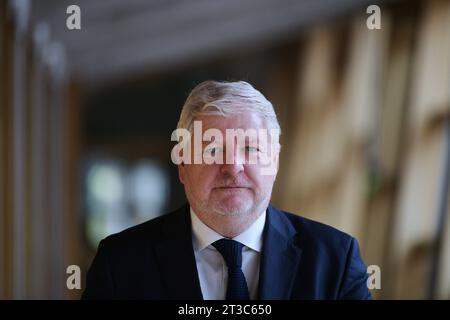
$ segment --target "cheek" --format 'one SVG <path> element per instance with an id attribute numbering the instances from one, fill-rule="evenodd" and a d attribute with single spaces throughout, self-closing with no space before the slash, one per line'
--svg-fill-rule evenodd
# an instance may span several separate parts
<path id="1" fill-rule="evenodd" d="M 248 167 L 247 165 L 245 172 L 247 179 L 254 183 L 252 184 L 260 189 L 263 178 L 260 174 L 259 168 L 258 166 L 250 165 Z"/>
<path id="2" fill-rule="evenodd" d="M 215 179 L 217 171 L 216 169 L 210 166 L 198 166 L 190 168 L 189 175 L 189 186 L 193 189 L 197 191 L 197 193 L 202 193 L 199 195 L 205 195 L 209 193 L 214 184 Z"/>
<path id="3" fill-rule="evenodd" d="M 262 175 L 261 172 L 261 167 L 257 166 L 253 166 L 255 167 L 251 167 L 247 168 L 247 175 L 248 179 L 250 179 L 257 188 L 261 190 L 264 190 L 272 186 L 275 180 L 275 176 L 273 175 Z"/>

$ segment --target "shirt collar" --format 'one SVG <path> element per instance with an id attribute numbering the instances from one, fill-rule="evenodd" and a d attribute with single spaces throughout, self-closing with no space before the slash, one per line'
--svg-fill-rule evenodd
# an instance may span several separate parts
<path id="1" fill-rule="evenodd" d="M 200 220 L 191 207 L 190 212 L 193 237 L 193 243 L 195 252 L 203 250 L 214 242 L 223 238 L 224 237 L 209 227 Z M 243 244 L 254 251 L 261 252 L 263 240 L 263 233 L 266 217 L 266 211 L 264 211 L 252 225 L 239 235 L 232 239 L 235 240 Z"/>

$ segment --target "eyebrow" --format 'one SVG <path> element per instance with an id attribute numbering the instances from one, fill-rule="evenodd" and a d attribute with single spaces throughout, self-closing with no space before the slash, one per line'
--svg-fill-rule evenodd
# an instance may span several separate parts
<path id="1" fill-rule="evenodd" d="M 226 143 L 219 143 L 218 141 L 214 140 L 212 141 L 202 141 L 202 145 L 203 147 L 207 145 L 213 144 L 213 146 L 216 142 L 216 144 L 222 146 L 226 146 Z M 246 145 L 254 143 L 258 146 L 262 146 L 261 145 L 258 140 L 259 139 L 252 139 L 248 141 L 247 140 L 243 143 Z"/>
<path id="2" fill-rule="evenodd" d="M 208 145 L 212 143 L 216 143 L 219 144 L 218 141 L 214 140 L 210 141 L 202 141 L 202 142 L 203 147 L 205 144 L 209 144 Z M 223 145 L 223 144 L 224 143 L 220 144 Z"/>

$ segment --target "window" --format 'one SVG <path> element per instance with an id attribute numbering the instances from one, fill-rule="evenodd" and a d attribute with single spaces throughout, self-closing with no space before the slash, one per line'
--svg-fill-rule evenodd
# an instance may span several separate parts
<path id="1" fill-rule="evenodd" d="M 169 177 L 166 168 L 154 159 L 143 159 L 129 163 L 113 158 L 96 157 L 89 162 L 84 180 L 86 193 L 85 203 L 86 207 L 86 234 L 88 242 L 91 247 L 96 248 L 100 240 L 111 234 L 119 232 L 127 228 L 156 217 L 163 213 L 167 204 L 169 192 Z"/>

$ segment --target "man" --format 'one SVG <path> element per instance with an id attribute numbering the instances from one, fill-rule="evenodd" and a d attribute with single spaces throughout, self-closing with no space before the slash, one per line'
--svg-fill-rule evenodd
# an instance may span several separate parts
<path id="1" fill-rule="evenodd" d="M 83 299 L 225 299 L 235 300 L 258 299 L 371 299 L 366 283 L 367 279 L 366 268 L 361 258 L 356 239 L 331 227 L 277 209 L 269 203 L 278 168 L 279 144 L 279 125 L 272 105 L 261 93 L 245 82 L 224 82 L 206 81 L 194 88 L 183 106 L 175 137 L 181 141 L 174 150 L 171 157 L 178 166 L 180 181 L 184 186 L 188 204 L 176 211 L 108 237 L 101 242 L 87 277 L 87 287 L 83 294 Z M 263 133 L 256 137 L 252 132 Z"/>

